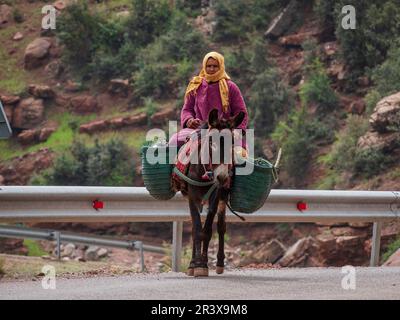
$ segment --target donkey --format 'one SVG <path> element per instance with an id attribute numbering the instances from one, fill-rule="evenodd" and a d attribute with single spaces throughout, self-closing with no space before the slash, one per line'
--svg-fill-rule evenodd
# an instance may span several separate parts
<path id="1" fill-rule="evenodd" d="M 224 236 L 226 232 L 226 209 L 230 187 L 231 177 L 233 174 L 233 149 L 225 158 L 224 149 L 224 137 L 222 137 L 217 145 L 209 143 L 205 144 L 202 141 L 195 145 L 195 152 L 203 153 L 206 144 L 209 148 L 210 162 L 206 164 L 189 162 L 186 171 L 186 176 L 179 173 L 181 178 L 187 182 L 185 192 L 181 192 L 188 197 L 190 211 L 192 224 L 192 257 L 187 272 L 187 276 L 208 276 L 208 249 L 212 234 L 212 229 L 213 221 L 216 215 L 218 216 L 217 227 L 219 238 L 219 243 L 216 268 L 216 273 L 221 275 L 224 271 Z M 200 129 L 207 129 L 208 132 L 213 129 L 220 131 L 227 129 L 231 131 L 232 141 L 232 149 L 233 147 L 233 129 L 237 128 L 242 122 L 245 116 L 244 112 L 240 112 L 235 116 L 228 119 L 218 119 L 218 109 L 214 109 L 209 113 L 208 122 L 203 123 Z M 205 198 L 208 199 L 208 213 L 203 227 L 200 216 Z M 212 149 L 219 148 L 220 157 L 219 162 L 212 158 Z M 205 177 L 209 177 L 210 183 L 203 183 Z M 210 140 L 210 136 L 207 135 L 203 138 Z M 197 130 L 198 136 L 200 136 L 200 130 Z M 176 167 L 174 172 L 177 172 Z"/>

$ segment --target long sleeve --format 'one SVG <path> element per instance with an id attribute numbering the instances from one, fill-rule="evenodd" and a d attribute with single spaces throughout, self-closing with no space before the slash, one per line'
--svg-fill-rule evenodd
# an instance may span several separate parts
<path id="1" fill-rule="evenodd" d="M 194 94 L 190 93 L 185 99 L 185 102 L 181 112 L 181 128 L 186 128 L 186 122 L 191 118 L 196 118 L 195 113 L 194 107 L 195 105 L 195 98 Z"/>
<path id="2" fill-rule="evenodd" d="M 245 112 L 245 117 L 243 121 L 243 122 L 237 127 L 241 129 L 246 129 L 248 124 L 248 115 L 247 108 L 244 101 L 243 97 L 237 85 L 231 81 L 230 80 L 229 95 L 229 99 L 231 112 L 231 116 L 235 115 L 241 111 Z"/>

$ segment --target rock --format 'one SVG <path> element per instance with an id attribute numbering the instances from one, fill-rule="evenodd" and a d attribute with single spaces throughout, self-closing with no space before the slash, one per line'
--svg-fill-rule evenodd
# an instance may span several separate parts
<path id="1" fill-rule="evenodd" d="M 99 260 L 98 252 L 99 248 L 100 247 L 95 246 L 91 246 L 86 250 L 85 255 L 85 260 L 91 261 L 95 261 Z"/>
<path id="2" fill-rule="evenodd" d="M 353 222 L 349 223 L 349 226 L 353 228 L 362 228 L 360 229 L 371 227 L 372 225 L 372 223 L 368 222 Z"/>
<path id="3" fill-rule="evenodd" d="M 125 123 L 124 122 L 124 118 L 122 117 L 117 117 L 119 118 L 114 118 L 110 120 L 109 119 L 109 123 L 111 127 L 111 128 L 116 129 L 124 127 Z"/>
<path id="4" fill-rule="evenodd" d="M 151 123 L 154 125 L 162 125 L 168 123 L 169 120 L 174 120 L 176 117 L 176 111 L 174 107 L 169 107 L 171 108 L 165 108 L 167 109 L 154 113 L 151 117 Z"/>
<path id="5" fill-rule="evenodd" d="M 95 132 L 102 131 L 106 129 L 108 125 L 106 121 L 104 120 L 97 120 L 99 121 L 94 121 L 80 126 L 79 131 L 81 133 L 86 133 L 90 134 Z"/>
<path id="6" fill-rule="evenodd" d="M 40 130 L 37 137 L 38 141 L 38 142 L 42 142 L 47 141 L 47 140 L 51 135 L 52 133 L 56 131 L 56 128 L 52 127 L 47 127 L 49 128 L 44 128 Z"/>
<path id="7" fill-rule="evenodd" d="M 15 41 L 19 41 L 23 39 L 24 37 L 22 33 L 21 32 L 17 32 L 13 37 L 14 42 Z"/>
<path id="8" fill-rule="evenodd" d="M 39 99 L 29 98 L 21 101 L 15 109 L 14 108 L 12 125 L 14 128 L 25 129 L 30 129 L 35 127 L 39 125 L 44 119 L 44 111 L 43 100 Z"/>
<path id="9" fill-rule="evenodd" d="M 104 248 L 100 248 L 97 253 L 99 258 L 102 258 L 107 256 L 108 254 L 108 250 Z"/>
<path id="10" fill-rule="evenodd" d="M 306 40 L 315 35 L 311 32 L 305 32 L 303 33 L 293 34 L 291 35 L 280 37 L 278 41 L 279 44 L 286 47 L 301 47 L 302 43 Z"/>
<path id="11" fill-rule="evenodd" d="M 17 104 L 20 100 L 20 98 L 21 97 L 17 96 L 1 95 L 0 98 L 1 102 L 5 105 L 13 105 Z"/>
<path id="12" fill-rule="evenodd" d="M 53 7 L 56 9 L 60 11 L 64 10 L 67 6 L 67 1 L 63 0 L 58 0 L 53 3 Z"/>
<path id="13" fill-rule="evenodd" d="M 400 133 L 392 132 L 394 133 L 383 133 L 381 134 L 375 131 L 368 131 L 364 136 L 360 137 L 357 143 L 357 147 L 364 150 L 369 149 L 373 149 L 382 150 L 386 152 L 390 152 L 396 149 L 400 146 Z"/>
<path id="14" fill-rule="evenodd" d="M 254 252 L 253 258 L 259 263 L 274 263 L 279 259 L 285 254 L 286 248 L 281 242 L 275 239 L 268 243 L 259 247 L 255 253 Z"/>
<path id="15" fill-rule="evenodd" d="M 13 107 L 9 105 L 5 105 L 4 108 L 5 114 L 9 123 L 12 124 L 13 116 L 13 109 L 14 109 Z"/>
<path id="16" fill-rule="evenodd" d="M 336 41 L 330 41 L 332 42 L 327 42 L 323 44 L 323 53 L 328 57 L 330 57 L 336 54 L 338 50 L 338 45 Z"/>
<path id="17" fill-rule="evenodd" d="M 46 65 L 45 70 L 45 71 L 50 77 L 57 78 L 64 72 L 64 68 L 60 60 L 55 60 Z"/>
<path id="18" fill-rule="evenodd" d="M 358 99 L 360 100 L 353 101 L 350 105 L 350 113 L 354 114 L 361 115 L 365 112 L 366 108 L 366 104 L 364 100 L 362 99 Z"/>
<path id="19" fill-rule="evenodd" d="M 79 83 L 68 80 L 65 86 L 64 85 L 64 89 L 66 92 L 73 93 L 80 91 L 81 87 L 81 85 Z"/>
<path id="20" fill-rule="evenodd" d="M 194 22 L 196 27 L 204 36 L 208 37 L 213 35 L 216 25 L 216 16 L 215 11 L 209 8 L 205 10 L 204 10 L 203 14 L 196 17 L 195 21 Z"/>
<path id="21" fill-rule="evenodd" d="M 264 35 L 265 38 L 274 40 L 278 38 L 284 34 L 288 30 L 294 19 L 296 14 L 301 10 L 301 6 L 300 1 L 291 0 L 284 10 L 275 18 L 273 19 Z"/>
<path id="22" fill-rule="evenodd" d="M 47 38 L 37 38 L 26 47 L 24 59 L 25 65 L 25 69 L 29 70 L 34 69 L 42 65 L 48 56 L 50 51 L 51 45 L 51 41 Z"/>
<path id="23" fill-rule="evenodd" d="M 82 96 L 78 96 L 71 99 L 70 104 L 72 108 L 73 112 L 80 114 L 85 114 L 95 112 L 99 110 L 99 107 L 96 98 L 92 96 L 88 95 L 80 95 Z"/>
<path id="24" fill-rule="evenodd" d="M 12 18 L 12 7 L 5 4 L 1 4 L 3 5 L 0 5 L 0 26 L 9 22 Z"/>
<path id="25" fill-rule="evenodd" d="M 285 252 L 284 256 L 277 262 L 280 266 L 285 267 L 295 267 L 306 266 L 310 251 L 313 246 L 315 240 L 311 237 L 306 237 L 308 238 L 303 238 L 299 240 Z"/>
<path id="26" fill-rule="evenodd" d="M 397 249 L 397 251 L 389 257 L 389 259 L 382 265 L 385 266 L 395 266 L 400 267 L 400 249 Z"/>
<path id="27" fill-rule="evenodd" d="M 27 255 L 28 253 L 28 249 L 23 245 L 24 240 L 20 239 L 14 239 L 0 238 L 0 252 L 6 254 L 10 254 Z"/>
<path id="28" fill-rule="evenodd" d="M 382 133 L 398 131 L 400 127 L 400 92 L 392 95 L 384 98 L 379 101 L 376 106 L 373 113 L 371 114 L 369 122 L 373 130 Z"/>
<path id="29" fill-rule="evenodd" d="M 57 94 L 54 101 L 58 106 L 67 107 L 69 105 L 72 98 L 71 96 L 63 94 Z"/>
<path id="30" fill-rule="evenodd" d="M 54 98 L 55 94 L 55 93 L 51 87 L 46 85 L 38 85 L 30 84 L 28 88 L 28 92 L 32 95 L 37 98 L 49 99 Z"/>
<path id="31" fill-rule="evenodd" d="M 31 144 L 35 142 L 36 141 L 37 131 L 38 130 L 31 129 L 29 130 L 25 130 L 20 133 L 17 137 L 18 141 L 22 144 L 26 145 L 27 144 Z"/>
<path id="32" fill-rule="evenodd" d="M 132 116 L 126 117 L 124 117 L 124 121 L 125 125 L 129 126 L 134 125 L 145 125 L 147 122 L 147 115 L 144 113 L 140 113 L 140 114 Z"/>
<path id="33" fill-rule="evenodd" d="M 125 79 L 113 79 L 110 81 L 110 85 L 108 89 L 109 92 L 114 95 L 119 95 L 125 97 L 127 97 L 129 93 L 130 86 L 129 85 L 129 81 L 128 79 L 124 80 Z"/>
<path id="34" fill-rule="evenodd" d="M 72 243 L 67 243 L 69 244 L 65 245 L 62 251 L 62 255 L 63 257 L 67 256 L 71 257 L 74 252 L 76 248 L 76 246 Z"/>

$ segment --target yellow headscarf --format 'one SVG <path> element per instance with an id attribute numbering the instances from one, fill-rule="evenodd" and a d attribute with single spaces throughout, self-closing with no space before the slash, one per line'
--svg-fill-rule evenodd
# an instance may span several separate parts
<path id="1" fill-rule="evenodd" d="M 225 71 L 224 56 L 216 52 L 210 52 L 205 55 L 203 60 L 202 69 L 199 74 L 199 75 L 194 77 L 189 83 L 186 90 L 185 97 L 191 92 L 194 91 L 194 94 L 204 78 L 208 82 L 219 82 L 219 86 L 222 104 L 223 111 L 226 112 L 229 106 L 229 91 L 228 86 L 226 80 L 229 80 L 230 78 Z M 212 58 L 218 61 L 219 65 L 219 71 L 212 75 L 206 73 L 206 64 L 209 58 Z"/>

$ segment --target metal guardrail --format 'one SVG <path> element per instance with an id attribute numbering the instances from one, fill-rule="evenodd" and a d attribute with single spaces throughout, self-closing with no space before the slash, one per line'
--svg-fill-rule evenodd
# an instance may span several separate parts
<path id="1" fill-rule="evenodd" d="M 103 222 L 107 221 L 120 222 L 155 222 L 168 221 L 173 222 L 173 270 L 178 272 L 180 263 L 180 256 L 182 245 L 182 227 L 184 221 L 191 221 L 187 202 L 179 193 L 173 199 L 166 201 L 156 201 L 150 196 L 145 188 L 131 187 L 99 187 L 5 186 L 0 186 L 0 222 Z M 374 222 L 371 258 L 371 265 L 377 265 L 379 259 L 380 245 L 380 233 L 382 222 L 400 218 L 400 192 L 394 191 L 331 191 L 309 190 L 272 190 L 267 202 L 256 212 L 250 215 L 245 215 L 247 222 Z M 227 212 L 227 221 L 241 222 L 232 214 Z M 95 202 L 102 203 L 100 207 L 95 206 Z"/>
<path id="2" fill-rule="evenodd" d="M 14 238 L 56 241 L 56 250 L 58 259 L 61 259 L 61 252 L 60 247 L 61 243 L 75 243 L 87 245 L 95 245 L 109 247 L 120 248 L 130 250 L 139 250 L 141 262 L 141 271 L 145 271 L 144 255 L 144 251 L 165 254 L 165 249 L 161 247 L 146 245 L 141 241 L 111 239 L 103 237 L 89 236 L 76 234 L 69 232 L 60 231 L 29 228 L 5 225 L 0 225 L 0 237 L 9 238 Z"/>

